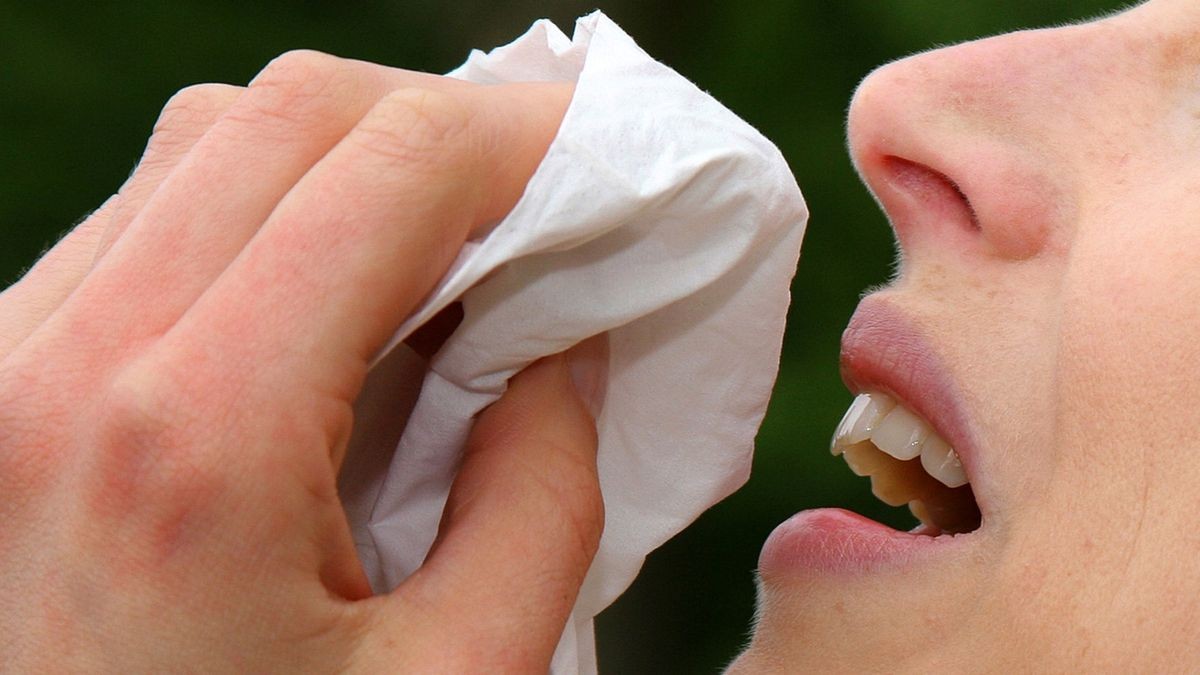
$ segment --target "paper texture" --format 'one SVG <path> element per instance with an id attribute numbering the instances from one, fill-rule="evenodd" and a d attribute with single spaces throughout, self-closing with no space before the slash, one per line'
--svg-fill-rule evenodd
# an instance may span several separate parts
<path id="1" fill-rule="evenodd" d="M 805 204 L 782 156 L 769 141 L 687 80 L 650 58 L 614 23 L 598 11 L 578 21 L 573 39 L 541 20 L 516 42 L 488 53 L 475 52 L 451 76 L 481 83 L 516 81 L 575 81 L 577 90 L 556 139 L 514 210 L 481 240 L 470 242 L 428 301 L 397 333 L 393 347 L 448 304 L 462 300 L 466 318 L 429 365 L 431 369 L 419 392 L 399 381 L 422 364 L 402 345 L 381 365 L 389 370 L 368 387 L 365 418 L 402 415 L 416 399 L 401 438 L 372 438 L 375 448 L 346 469 L 341 486 L 358 547 L 376 590 L 392 589 L 420 565 L 434 537 L 450 483 L 474 415 L 502 394 L 507 379 L 529 363 L 596 335 L 607 335 L 606 386 L 598 416 L 599 467 L 606 508 L 606 527 L 600 547 L 554 658 L 552 673 L 595 673 L 592 618 L 628 588 L 645 556 L 747 480 L 754 440 L 775 378 L 792 278 L 807 216 Z"/>

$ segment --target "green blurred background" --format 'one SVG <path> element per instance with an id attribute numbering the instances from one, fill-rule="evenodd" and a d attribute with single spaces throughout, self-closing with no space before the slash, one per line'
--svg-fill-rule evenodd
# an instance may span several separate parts
<path id="1" fill-rule="evenodd" d="M 844 111 L 857 82 L 875 66 L 910 53 L 995 33 L 1089 17 L 1124 5 L 1116 0 L 764 0 L 753 3 L 610 0 L 599 5 L 648 51 L 707 90 L 777 143 L 791 164 L 813 213 L 793 291 L 793 304 L 781 371 L 749 484 L 649 558 L 640 579 L 598 622 L 600 659 L 604 673 L 713 673 L 732 658 L 746 639 L 754 601 L 753 571 L 760 545 L 774 526 L 801 508 L 838 504 L 903 528 L 912 525 L 906 512 L 885 507 L 871 496 L 867 485 L 827 455 L 827 438 L 850 399 L 837 377 L 838 338 L 863 288 L 887 279 L 894 247 L 885 220 L 852 171 L 844 146 Z M 378 0 L 356 2 L 0 2 L 0 286 L 9 284 L 68 226 L 109 196 L 132 170 L 161 105 L 177 88 L 203 81 L 246 83 L 273 55 L 299 46 L 429 72 L 443 72 L 459 64 L 471 49 L 508 43 L 537 18 L 549 17 L 570 34 L 573 20 L 597 7 L 593 2 Z"/>

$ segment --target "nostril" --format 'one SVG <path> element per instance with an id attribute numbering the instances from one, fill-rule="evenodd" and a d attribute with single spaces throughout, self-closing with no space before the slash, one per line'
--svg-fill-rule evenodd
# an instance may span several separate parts
<path id="1" fill-rule="evenodd" d="M 939 222 L 951 221 L 978 233 L 981 229 L 977 215 L 970 201 L 958 184 L 945 175 L 925 165 L 896 156 L 888 155 L 881 159 L 890 183 L 909 200 L 916 201 L 919 208 L 917 219 L 932 218 Z M 896 223 L 898 231 L 902 224 Z"/>

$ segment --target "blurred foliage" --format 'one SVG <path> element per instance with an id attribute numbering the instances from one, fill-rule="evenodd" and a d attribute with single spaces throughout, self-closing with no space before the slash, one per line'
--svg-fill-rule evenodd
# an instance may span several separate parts
<path id="1" fill-rule="evenodd" d="M 855 176 L 844 149 L 844 113 L 857 82 L 877 65 L 922 50 L 1000 32 L 1084 18 L 1122 7 L 1117 0 L 973 0 L 761 0 L 755 3 L 610 0 L 601 7 L 654 55 L 696 82 L 777 142 L 789 160 L 813 213 L 798 274 L 779 383 L 760 437 L 754 473 L 747 487 L 703 516 L 695 525 L 652 556 L 634 587 L 598 620 L 601 664 L 605 672 L 713 672 L 730 660 L 745 641 L 754 601 L 753 572 L 758 551 L 771 528 L 801 508 L 842 505 L 902 528 L 912 523 L 905 513 L 883 506 L 870 495 L 867 485 L 827 455 L 827 438 L 849 399 L 837 375 L 838 337 L 864 287 L 887 280 L 894 248 L 885 220 Z M 460 63 L 472 47 L 488 48 L 513 40 L 537 17 L 550 17 L 569 34 L 573 19 L 594 9 L 592 1 L 363 0 L 358 2 L 249 2 L 176 0 L 172 2 L 0 3 L 0 283 L 9 284 L 66 228 L 110 195 L 133 168 L 162 102 L 186 84 L 207 81 L 244 83 L 281 51 L 302 47 L 419 70 L 443 72 Z"/>

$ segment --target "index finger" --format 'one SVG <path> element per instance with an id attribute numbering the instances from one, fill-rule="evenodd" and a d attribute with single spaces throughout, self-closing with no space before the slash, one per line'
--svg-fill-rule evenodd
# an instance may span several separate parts
<path id="1" fill-rule="evenodd" d="M 257 364 L 251 377 L 274 390 L 310 387 L 352 400 L 370 359 L 445 273 L 472 229 L 501 217 L 515 205 L 557 131 L 573 91 L 573 85 L 539 83 L 475 87 L 452 92 L 404 88 L 384 97 L 282 200 L 256 236 L 167 336 L 167 342 L 199 343 L 207 353 L 221 353 L 229 364 Z"/>

